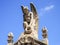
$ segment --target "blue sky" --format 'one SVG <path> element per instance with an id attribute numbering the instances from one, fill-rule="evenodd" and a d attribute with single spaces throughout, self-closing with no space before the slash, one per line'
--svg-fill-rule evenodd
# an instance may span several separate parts
<path id="1" fill-rule="evenodd" d="M 60 7 L 59 3 L 60 5 L 60 0 L 0 0 L 0 45 L 7 45 L 7 36 L 9 32 L 13 32 L 14 36 L 14 42 L 17 40 L 20 35 L 24 30 L 23 29 L 23 14 L 21 9 L 21 5 L 28 6 L 29 10 L 30 8 L 30 2 L 33 2 L 34 6 L 35 5 L 39 18 L 39 39 L 42 39 L 42 35 L 41 31 L 42 27 L 46 26 L 48 30 L 48 33 L 49 45 L 59 45 L 60 43 Z"/>

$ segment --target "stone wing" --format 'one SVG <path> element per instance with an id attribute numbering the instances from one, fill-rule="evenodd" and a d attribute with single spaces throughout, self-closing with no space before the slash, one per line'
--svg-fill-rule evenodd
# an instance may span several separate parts
<path id="1" fill-rule="evenodd" d="M 24 14 L 24 6 L 21 6 L 22 11 Z"/>
<path id="2" fill-rule="evenodd" d="M 35 29 L 38 30 L 38 16 L 35 6 L 34 7 L 33 3 L 30 3 L 31 12 L 33 12 L 33 17 L 35 20 Z"/>
<path id="3" fill-rule="evenodd" d="M 21 6 L 22 11 L 24 14 L 24 8 L 25 7 Z"/>

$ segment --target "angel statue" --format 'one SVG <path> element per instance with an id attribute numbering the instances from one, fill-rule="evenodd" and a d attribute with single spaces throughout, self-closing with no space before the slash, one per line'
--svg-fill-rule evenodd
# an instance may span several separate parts
<path id="1" fill-rule="evenodd" d="M 25 32 L 25 34 L 31 34 L 33 36 L 34 35 L 37 39 L 38 37 L 38 16 L 35 8 L 33 4 L 34 3 L 30 3 L 31 11 L 27 9 L 29 8 L 22 6 L 21 7 L 23 12 L 23 16 L 24 20 L 23 18 L 24 23 L 23 21 L 23 25 Z"/>

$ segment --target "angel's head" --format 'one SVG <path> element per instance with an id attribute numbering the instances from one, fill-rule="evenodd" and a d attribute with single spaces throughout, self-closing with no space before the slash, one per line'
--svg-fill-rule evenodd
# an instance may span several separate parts
<path id="1" fill-rule="evenodd" d="M 29 12 L 28 7 L 26 6 L 21 6 L 22 10 L 24 15 L 27 15 Z"/>

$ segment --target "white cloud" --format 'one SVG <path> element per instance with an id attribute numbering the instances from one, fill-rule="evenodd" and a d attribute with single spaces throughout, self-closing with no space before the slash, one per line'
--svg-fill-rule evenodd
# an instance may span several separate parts
<path id="1" fill-rule="evenodd" d="M 43 9 L 46 11 L 48 11 L 54 8 L 54 5 L 51 5 L 46 7 Z"/>
<path id="2" fill-rule="evenodd" d="M 42 15 L 51 10 L 54 8 L 54 5 L 49 5 L 51 6 L 47 6 L 43 8 L 41 8 L 40 15 Z"/>

